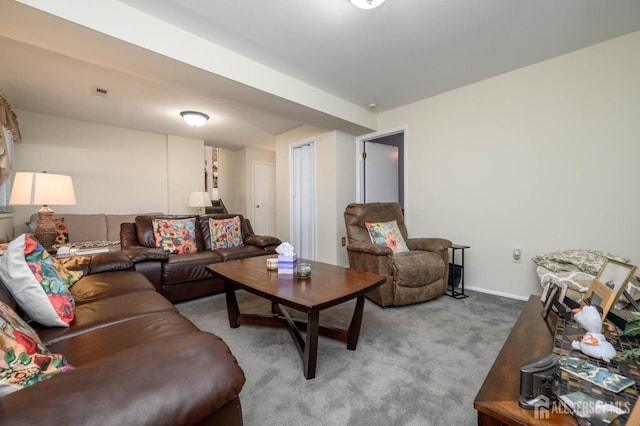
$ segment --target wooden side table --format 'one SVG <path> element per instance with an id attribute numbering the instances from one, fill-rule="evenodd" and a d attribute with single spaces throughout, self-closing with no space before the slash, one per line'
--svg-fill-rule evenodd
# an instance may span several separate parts
<path id="1" fill-rule="evenodd" d="M 458 299 L 469 297 L 464 292 L 464 263 L 465 249 L 469 249 L 471 246 L 456 244 L 451 244 L 451 257 L 449 265 L 449 271 L 448 284 L 450 288 L 450 293 L 445 293 L 449 296 Z M 457 266 L 460 271 L 460 291 L 456 291 L 455 272 Z M 456 251 L 460 249 L 461 255 L 461 259 L 459 264 L 456 264 Z"/>

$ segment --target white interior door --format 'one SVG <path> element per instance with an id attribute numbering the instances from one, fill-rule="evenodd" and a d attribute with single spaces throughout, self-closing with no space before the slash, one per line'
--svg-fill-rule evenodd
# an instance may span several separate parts
<path id="1" fill-rule="evenodd" d="M 295 249 L 299 258 L 315 260 L 315 248 L 316 244 L 315 231 L 315 164 L 314 141 L 309 141 L 291 146 L 290 153 L 290 203 L 291 243 Z"/>
<path id="2" fill-rule="evenodd" d="M 253 219 L 252 223 L 255 233 L 259 235 L 275 235 L 275 165 L 270 163 L 253 162 Z"/>
<path id="3" fill-rule="evenodd" d="M 400 202 L 399 188 L 398 147 L 367 141 L 364 144 L 364 151 L 366 154 L 364 161 L 364 202 Z"/>

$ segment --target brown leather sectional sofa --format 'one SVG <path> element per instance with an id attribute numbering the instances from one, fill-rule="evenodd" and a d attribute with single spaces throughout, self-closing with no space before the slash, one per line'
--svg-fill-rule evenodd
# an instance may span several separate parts
<path id="1" fill-rule="evenodd" d="M 50 352 L 63 354 L 74 369 L 54 376 L 49 380 L 32 385 L 0 398 L 0 424 L 15 425 L 182 425 L 197 424 L 242 425 L 242 416 L 239 395 L 245 380 L 242 370 L 226 344 L 215 335 L 201 331 L 187 319 L 178 313 L 173 304 L 156 291 L 153 285 L 141 274 L 132 270 L 134 264 L 123 252 L 69 258 L 65 266 L 83 270 L 85 274 L 70 290 L 76 303 L 75 319 L 69 328 L 50 328 L 31 323 Z M 15 301 L 0 281 L 0 299 L 20 313 Z"/>
<path id="2" fill-rule="evenodd" d="M 224 283 L 220 278 L 212 276 L 205 268 L 208 264 L 276 253 L 275 249 L 282 241 L 275 237 L 255 235 L 249 220 L 238 214 L 210 214 L 196 216 L 196 234 L 197 252 L 186 254 L 174 254 L 168 255 L 156 248 L 152 225 L 152 220 L 156 218 L 175 219 L 191 218 L 195 216 L 159 215 L 136 216 L 135 223 L 121 223 L 120 241 L 122 249 L 135 263 L 134 269 L 147 277 L 161 294 L 174 303 L 224 291 Z M 221 249 L 212 249 L 209 228 L 209 218 L 225 219 L 240 216 L 243 246 Z"/>

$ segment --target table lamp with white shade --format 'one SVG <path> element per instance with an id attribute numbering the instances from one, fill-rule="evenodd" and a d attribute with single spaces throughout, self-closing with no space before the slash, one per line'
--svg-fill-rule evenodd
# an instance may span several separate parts
<path id="1" fill-rule="evenodd" d="M 194 207 L 198 208 L 198 214 L 204 214 L 206 210 L 205 211 L 205 207 L 209 207 L 212 206 L 211 200 L 207 192 L 201 191 L 193 191 L 190 195 L 188 205 L 190 207 Z"/>
<path id="2" fill-rule="evenodd" d="M 71 176 L 47 173 L 19 172 L 15 174 L 9 205 L 43 205 L 38 212 L 39 221 L 34 233 L 35 238 L 47 251 L 51 251 L 58 235 L 56 227 L 52 219 L 54 212 L 48 205 L 76 205 L 76 198 Z"/>

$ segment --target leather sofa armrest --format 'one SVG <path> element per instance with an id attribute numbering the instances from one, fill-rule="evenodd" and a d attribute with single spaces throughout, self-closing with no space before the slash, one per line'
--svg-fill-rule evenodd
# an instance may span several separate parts
<path id="1" fill-rule="evenodd" d="M 123 222 L 120 226 L 120 240 L 121 248 L 126 249 L 139 245 L 137 237 L 136 223 Z"/>
<path id="2" fill-rule="evenodd" d="M 198 331 L 176 336 L 169 345 L 162 339 L 140 345 L 56 375 L 51 378 L 0 398 L 0 423 L 10 425 L 29 425 L 49 423 L 64 425 L 104 425 L 157 424 L 195 424 L 238 396 L 245 381 L 243 373 L 224 343 L 215 335 Z M 34 401 L 48 401 L 34 409 Z"/>
<path id="3" fill-rule="evenodd" d="M 58 259 L 61 264 L 66 268 L 72 270 L 78 270 L 83 272 L 83 274 L 87 275 L 105 272 L 131 270 L 134 265 L 130 258 L 123 253 L 119 251 L 117 252 L 110 252 L 87 255 L 81 255 Z"/>
<path id="4" fill-rule="evenodd" d="M 254 234 L 249 236 L 244 239 L 243 243 L 246 245 L 251 245 L 263 248 L 270 246 L 276 246 L 281 245 L 282 241 L 276 237 L 270 236 L 263 236 Z"/>
<path id="5" fill-rule="evenodd" d="M 384 245 L 370 243 L 360 242 L 352 242 L 347 245 L 347 250 L 350 252 L 358 252 L 375 255 L 382 256 L 392 255 L 393 251 L 388 247 Z"/>
<path id="6" fill-rule="evenodd" d="M 452 243 L 452 242 L 446 239 L 440 238 L 410 238 L 405 241 L 410 250 L 418 250 L 434 252 L 440 254 L 443 252 L 448 250 Z"/>
<path id="7" fill-rule="evenodd" d="M 163 262 L 169 260 L 169 255 L 158 249 L 153 249 L 141 246 L 130 246 L 130 248 L 120 250 L 135 264 L 148 261 L 159 261 Z"/>

